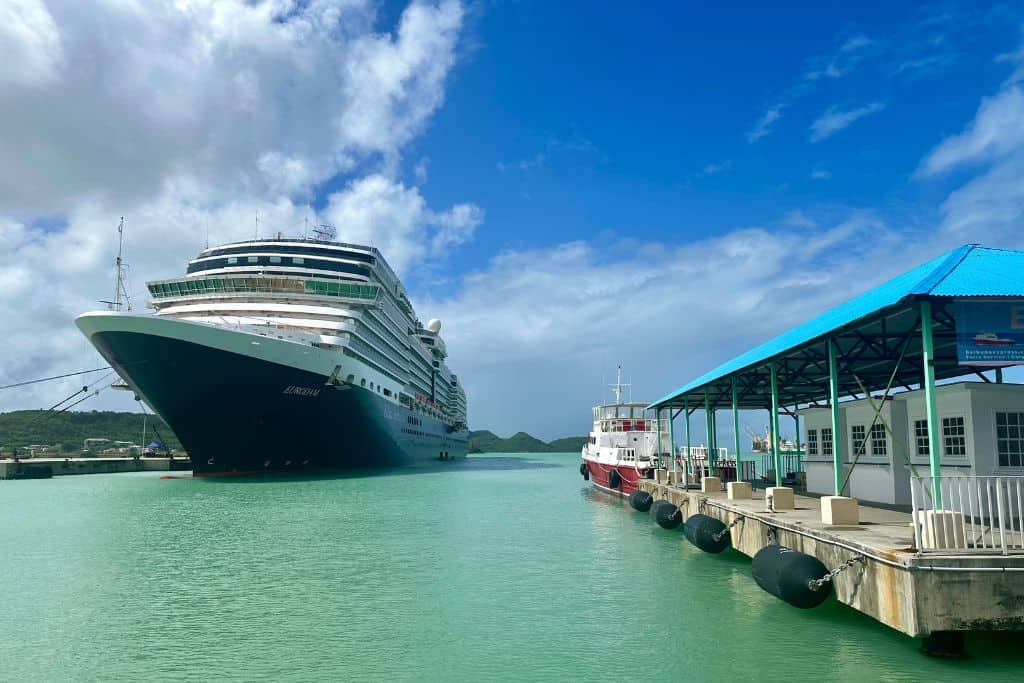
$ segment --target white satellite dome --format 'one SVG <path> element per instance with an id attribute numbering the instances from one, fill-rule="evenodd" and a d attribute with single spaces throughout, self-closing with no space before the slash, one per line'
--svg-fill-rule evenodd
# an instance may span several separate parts
<path id="1" fill-rule="evenodd" d="M 436 334 L 440 332 L 441 326 L 441 321 L 435 318 L 428 321 L 427 325 L 427 329 Z"/>

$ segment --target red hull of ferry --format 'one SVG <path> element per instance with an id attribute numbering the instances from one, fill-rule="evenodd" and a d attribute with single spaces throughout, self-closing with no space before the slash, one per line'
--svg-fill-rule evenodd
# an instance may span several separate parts
<path id="1" fill-rule="evenodd" d="M 646 468 L 637 469 L 633 467 L 607 465 L 588 460 L 584 460 L 590 474 L 590 480 L 593 485 L 603 490 L 625 496 L 629 495 L 636 490 L 639 480 L 647 478 L 647 473 L 653 470 Z M 617 471 L 622 483 L 617 487 L 611 487 L 609 480 L 613 470 Z"/>

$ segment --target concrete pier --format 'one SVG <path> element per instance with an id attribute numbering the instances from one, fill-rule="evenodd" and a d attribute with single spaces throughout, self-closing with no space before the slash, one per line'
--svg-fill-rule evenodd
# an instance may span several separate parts
<path id="1" fill-rule="evenodd" d="M 174 471 L 191 470 L 191 461 L 186 457 L 177 457 L 173 459 L 165 457 L 93 457 L 88 458 L 36 458 L 19 460 L 7 459 L 0 460 L 0 480 L 22 478 L 36 478 L 48 468 L 52 476 L 149 471 Z"/>
<path id="2" fill-rule="evenodd" d="M 666 499 L 681 509 L 684 520 L 695 513 L 705 514 L 729 524 L 738 516 L 744 518 L 729 530 L 733 547 L 751 557 L 770 542 L 770 537 L 783 546 L 817 557 L 830 571 L 859 555 L 864 560 L 836 576 L 833 581 L 836 599 L 905 634 L 916 637 L 945 632 L 1005 630 L 1024 631 L 1024 555 L 989 553 L 920 554 L 915 548 L 911 514 L 859 505 L 859 523 L 854 525 L 828 525 L 823 522 L 820 499 L 795 495 L 793 509 L 768 511 L 763 497 L 730 499 L 725 492 L 703 492 L 678 488 L 645 480 L 639 485 L 656 499 Z"/>

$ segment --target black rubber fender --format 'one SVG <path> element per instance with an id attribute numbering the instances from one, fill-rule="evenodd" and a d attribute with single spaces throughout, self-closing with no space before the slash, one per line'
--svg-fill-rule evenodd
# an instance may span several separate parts
<path id="1" fill-rule="evenodd" d="M 676 529 L 682 522 L 682 515 L 679 509 L 667 500 L 658 500 L 652 506 L 650 512 L 656 523 L 661 527 L 665 529 Z"/>
<path id="2" fill-rule="evenodd" d="M 622 477 L 616 469 L 612 469 L 609 474 L 608 479 L 608 484 L 610 488 L 619 488 L 622 483 Z"/>
<path id="3" fill-rule="evenodd" d="M 632 492 L 629 497 L 629 503 L 635 510 L 643 512 L 649 511 L 653 502 L 651 494 L 638 488 Z"/>
<path id="4" fill-rule="evenodd" d="M 714 554 L 720 553 L 731 545 L 731 539 L 729 533 L 723 533 L 726 528 L 724 523 L 712 517 L 702 514 L 695 514 L 687 519 L 684 526 L 684 534 L 691 543 L 703 551 Z M 715 539 L 720 533 L 721 537 Z"/>
<path id="5" fill-rule="evenodd" d="M 589 468 L 585 462 L 582 462 L 579 469 L 581 475 L 585 481 L 588 481 L 590 478 Z"/>
<path id="6" fill-rule="evenodd" d="M 813 608 L 823 603 L 832 594 L 832 582 L 827 582 L 816 590 L 809 585 L 810 581 L 821 578 L 827 574 L 828 570 L 817 558 L 776 544 L 763 547 L 754 557 L 752 563 L 752 573 L 755 580 L 761 588 L 790 604 L 801 609 Z"/>

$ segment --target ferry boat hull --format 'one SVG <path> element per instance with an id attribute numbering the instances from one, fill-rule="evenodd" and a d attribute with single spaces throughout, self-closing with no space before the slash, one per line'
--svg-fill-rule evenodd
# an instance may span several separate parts
<path id="1" fill-rule="evenodd" d="M 337 379 L 346 376 L 343 363 L 352 362 L 338 352 L 195 322 L 98 311 L 80 316 L 75 322 L 102 355 L 138 395 L 169 425 L 191 458 L 195 475 L 336 470 L 403 466 L 461 459 L 467 454 L 468 432 L 464 429 L 455 431 L 423 411 L 412 410 L 365 388 Z"/>
<path id="2" fill-rule="evenodd" d="M 637 489 L 639 480 L 653 478 L 653 470 L 649 468 L 636 469 L 630 466 L 617 466 L 584 459 L 583 462 L 588 471 L 590 480 L 593 486 L 605 491 L 623 496 L 628 496 Z M 620 483 L 613 487 L 611 480 L 613 471 L 618 473 Z"/>

